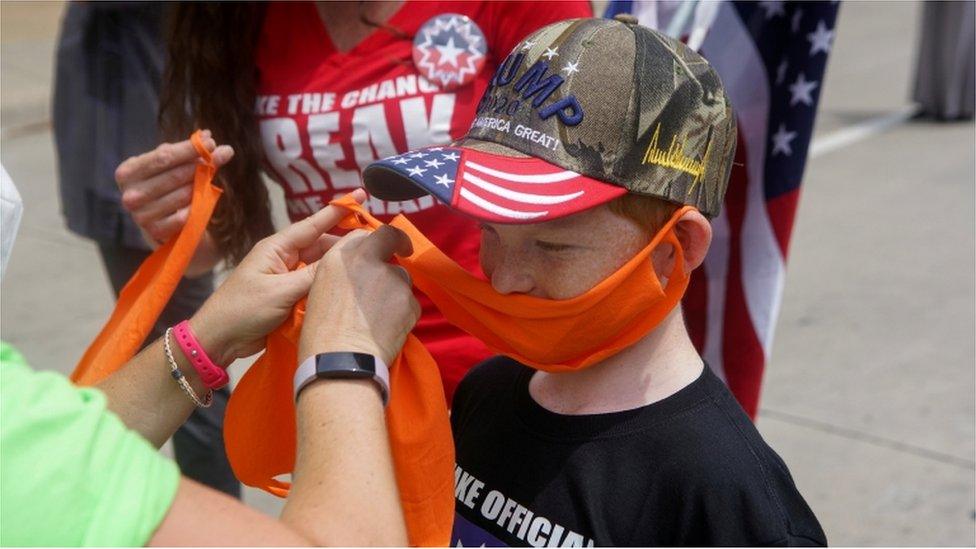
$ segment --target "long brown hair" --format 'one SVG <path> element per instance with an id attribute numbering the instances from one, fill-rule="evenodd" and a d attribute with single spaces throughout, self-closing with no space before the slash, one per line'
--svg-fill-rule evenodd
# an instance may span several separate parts
<path id="1" fill-rule="evenodd" d="M 236 150 L 233 160 L 219 171 L 218 184 L 225 189 L 209 228 L 223 256 L 232 263 L 239 262 L 257 241 L 274 231 L 267 190 L 261 178 L 263 156 L 254 106 L 258 81 L 255 54 L 266 7 L 265 3 L 180 2 L 171 4 L 167 26 L 168 56 L 161 94 L 159 118 L 164 137 L 170 141 L 183 139 L 196 128 L 210 128 L 217 143 L 230 144 Z"/>

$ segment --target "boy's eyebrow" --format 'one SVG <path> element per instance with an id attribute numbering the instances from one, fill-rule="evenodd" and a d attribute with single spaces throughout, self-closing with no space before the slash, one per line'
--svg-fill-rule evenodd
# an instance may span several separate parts
<path id="1" fill-rule="evenodd" d="M 563 217 L 537 224 L 533 224 L 538 228 L 543 230 L 548 229 L 557 229 L 555 230 L 563 229 L 577 225 L 579 221 L 574 221 L 571 216 L 567 217 Z"/>

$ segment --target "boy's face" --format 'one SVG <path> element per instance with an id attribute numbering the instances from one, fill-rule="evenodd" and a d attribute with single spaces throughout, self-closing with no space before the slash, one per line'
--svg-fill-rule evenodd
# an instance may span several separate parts
<path id="1" fill-rule="evenodd" d="M 581 295 L 615 272 L 649 243 L 651 236 L 635 222 L 611 212 L 605 204 L 587 211 L 552 221 L 534 224 L 513 225 L 482 223 L 480 258 L 482 268 L 496 291 L 503 294 L 521 293 L 541 298 L 559 300 L 568 299 Z"/>

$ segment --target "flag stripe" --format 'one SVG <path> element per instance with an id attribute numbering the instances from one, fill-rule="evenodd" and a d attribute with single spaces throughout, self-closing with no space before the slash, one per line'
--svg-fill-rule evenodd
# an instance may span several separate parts
<path id="1" fill-rule="evenodd" d="M 728 194 L 743 191 L 742 216 L 729 216 L 729 195 L 726 199 L 725 220 L 728 240 L 726 250 L 717 251 L 725 260 L 725 273 L 709 273 L 709 281 L 718 287 L 708 295 L 726 297 L 709 303 L 709 333 L 713 334 L 711 346 L 706 348 L 710 356 L 721 356 L 721 369 L 724 379 L 730 380 L 729 369 L 740 371 L 735 344 L 729 345 L 729 338 L 740 332 L 743 325 L 757 326 L 755 315 L 763 315 L 763 302 L 755 303 L 749 301 L 749 290 L 737 286 L 744 281 L 760 292 L 769 281 L 766 276 L 756 281 L 741 271 L 753 258 L 740 258 L 740 253 L 750 253 L 753 244 L 742 240 L 756 237 L 763 224 L 755 214 L 754 200 L 758 197 L 764 214 L 762 178 L 766 147 L 750 145 L 766 143 L 769 106 L 769 88 L 755 83 L 768 81 L 768 75 L 750 34 L 730 3 L 724 2 L 716 18 L 723 23 L 711 29 L 702 46 L 702 52 L 722 76 L 731 102 L 736 107 L 739 136 L 736 156 L 738 165 L 731 173 Z M 782 272 L 782 257 L 767 258 L 773 261 L 764 266 Z M 763 323 L 764 335 L 771 337 L 768 323 Z M 736 298 L 740 292 L 746 296 L 740 301 Z M 764 360 L 757 366 L 761 373 Z M 743 222 L 751 225 L 744 229 Z M 742 339 L 736 336 L 733 342 Z"/>
<path id="2" fill-rule="evenodd" d="M 562 171 L 553 173 L 541 174 L 524 174 L 507 172 L 487 167 L 471 161 L 465 161 L 465 169 L 472 169 L 481 173 L 514 182 L 519 183 L 538 183 L 542 184 L 559 182 L 568 180 L 579 176 L 578 173 L 571 171 Z"/>
<path id="3" fill-rule="evenodd" d="M 490 212 L 500 216 L 512 219 L 525 220 L 538 218 L 546 215 L 549 211 L 531 212 L 526 212 L 509 209 L 491 202 L 475 194 L 467 188 L 461 187 L 459 193 L 460 196 L 479 207 Z"/>
<path id="4" fill-rule="evenodd" d="M 780 250 L 780 255 L 786 260 L 788 254 L 790 237 L 792 232 L 793 223 L 800 193 L 800 189 L 797 189 L 768 200 L 767 208 Z"/>
<path id="5" fill-rule="evenodd" d="M 582 190 L 574 193 L 555 195 L 544 195 L 525 193 L 515 191 L 496 185 L 465 171 L 461 177 L 466 181 L 480 188 L 485 191 L 508 199 L 526 204 L 541 205 L 564 203 L 579 197 L 585 193 Z"/>
<path id="6" fill-rule="evenodd" d="M 747 412 L 755 413 L 758 403 L 758 380 L 764 366 L 764 356 L 756 335 L 752 319 L 747 309 L 743 263 L 743 249 L 751 244 L 743 238 L 744 221 L 748 207 L 750 187 L 758 186 L 750 180 L 747 170 L 735 170 L 731 177 L 725 199 L 724 208 L 729 230 L 729 257 L 725 291 L 721 299 L 723 303 L 723 324 L 719 343 L 726 380 L 730 387 L 735 388 L 738 399 Z M 736 163 L 744 163 L 751 152 L 745 148 L 738 148 L 736 154 Z"/>

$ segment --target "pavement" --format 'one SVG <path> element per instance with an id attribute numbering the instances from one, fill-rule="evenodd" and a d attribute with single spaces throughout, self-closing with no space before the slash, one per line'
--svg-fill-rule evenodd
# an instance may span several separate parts
<path id="1" fill-rule="evenodd" d="M 809 160 L 791 247 L 784 295 L 771 362 L 768 366 L 758 424 L 764 436 L 788 464 L 799 487 L 822 522 L 832 545 L 911 546 L 976 546 L 976 365 L 976 195 L 976 136 L 972 122 L 943 124 L 905 120 L 921 6 L 914 2 L 848 2 L 842 6 L 815 133 L 819 146 Z M 59 207 L 49 111 L 54 47 L 62 3 L 1 2 L 0 7 L 0 159 L 18 186 L 25 202 L 24 220 L 0 294 L 0 337 L 21 349 L 35 368 L 69 371 L 112 310 L 112 294 L 94 245 L 66 231 Z M 277 513 L 281 502 L 250 489 L 244 500 L 267 513 Z M 860 139 L 836 139 L 853 131 Z"/>

